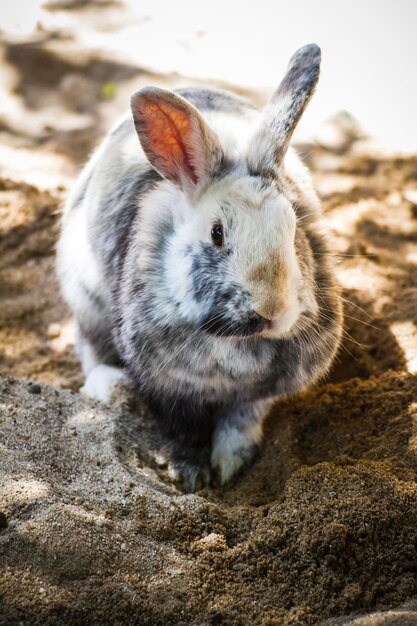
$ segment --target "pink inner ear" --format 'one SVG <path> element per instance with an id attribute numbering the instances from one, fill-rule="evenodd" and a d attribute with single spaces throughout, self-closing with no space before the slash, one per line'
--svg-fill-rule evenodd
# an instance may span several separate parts
<path id="1" fill-rule="evenodd" d="M 195 185 L 198 181 L 197 171 L 192 161 L 193 148 L 195 144 L 195 128 L 190 115 L 182 110 L 163 101 L 145 101 L 142 107 L 143 123 L 147 139 L 146 144 L 147 152 L 151 161 L 155 160 L 156 167 L 164 174 L 177 182 L 181 182 L 181 173 L 185 174 Z"/>

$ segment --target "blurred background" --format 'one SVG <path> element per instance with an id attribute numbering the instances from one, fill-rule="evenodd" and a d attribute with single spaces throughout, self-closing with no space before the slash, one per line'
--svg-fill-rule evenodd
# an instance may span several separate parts
<path id="1" fill-rule="evenodd" d="M 8 88 L 24 97 L 31 108 L 47 107 L 51 124 L 66 129 L 72 120 L 54 119 L 55 96 L 42 100 L 31 88 L 36 81 L 42 85 L 53 85 L 67 101 L 67 108 L 75 114 L 88 111 L 88 97 L 95 98 L 94 88 L 102 80 L 100 98 L 117 101 L 116 111 L 126 106 L 124 83 L 135 74 L 134 67 L 157 75 L 147 77 L 158 83 L 162 79 L 181 84 L 196 81 L 214 81 L 254 94 L 259 103 L 264 102 L 280 80 L 290 56 L 298 47 L 313 41 L 321 46 L 323 54 L 322 74 L 317 93 L 306 114 L 300 132 L 314 135 L 320 122 L 341 111 L 346 111 L 357 119 L 367 133 L 378 140 L 380 146 L 400 151 L 417 151 L 416 99 L 417 89 L 417 39 L 415 35 L 417 20 L 417 2 L 413 0 L 259 0 L 255 3 L 219 0 L 204 2 L 153 0 L 15 0 L 2 6 L 0 23 L 3 37 L 16 48 L 4 52 L 8 64 L 2 71 L 1 114 L 18 115 L 15 101 L 7 94 Z M 102 59 L 100 67 L 80 68 L 90 54 L 90 61 L 97 55 Z M 104 67 L 105 62 L 113 64 L 113 70 Z M 87 78 L 94 78 L 95 86 Z M 52 64 L 51 55 L 57 56 Z"/>

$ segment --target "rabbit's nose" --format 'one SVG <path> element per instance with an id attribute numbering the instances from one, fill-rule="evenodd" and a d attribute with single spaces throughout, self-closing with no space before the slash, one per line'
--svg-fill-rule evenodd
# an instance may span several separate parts
<path id="1" fill-rule="evenodd" d="M 263 332 L 266 336 L 274 338 L 285 336 L 294 329 L 302 311 L 302 309 L 297 299 L 293 301 L 290 300 L 286 306 L 282 308 L 279 314 L 272 318 L 267 318 L 265 324 Z"/>
<path id="2" fill-rule="evenodd" d="M 269 321 L 271 321 L 277 318 L 285 312 L 287 308 L 287 298 L 280 294 L 273 294 L 269 297 L 263 298 L 262 301 L 256 302 L 253 308 L 257 315 Z"/>

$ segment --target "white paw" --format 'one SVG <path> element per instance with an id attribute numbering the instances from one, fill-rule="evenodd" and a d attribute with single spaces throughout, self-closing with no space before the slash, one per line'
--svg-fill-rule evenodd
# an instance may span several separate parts
<path id="1" fill-rule="evenodd" d="M 126 377 L 122 369 L 102 364 L 101 364 L 96 366 L 91 370 L 86 379 L 85 384 L 81 387 L 80 392 L 89 397 L 100 401 L 104 403 L 109 403 L 113 392 L 117 384 L 121 382 L 126 382 Z"/>
<path id="2" fill-rule="evenodd" d="M 251 463 L 259 447 L 262 437 L 262 426 L 258 423 L 254 423 L 243 430 L 240 430 L 235 427 L 225 424 L 215 432 L 211 457 L 211 466 L 218 472 L 221 485 L 227 483 L 243 466 Z"/>

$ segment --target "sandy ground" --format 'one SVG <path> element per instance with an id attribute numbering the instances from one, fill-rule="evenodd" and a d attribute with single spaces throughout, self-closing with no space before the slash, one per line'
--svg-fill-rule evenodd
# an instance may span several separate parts
<path id="1" fill-rule="evenodd" d="M 182 495 L 154 464 L 155 437 L 140 400 L 121 389 L 109 407 L 83 399 L 77 391 L 83 380 L 74 352 L 71 316 L 60 296 L 54 273 L 54 251 L 62 202 L 76 172 L 96 143 L 123 110 L 129 94 L 146 82 L 178 87 L 195 81 L 178 76 L 160 76 L 78 48 L 73 37 L 40 29 L 31 40 L 19 41 L 2 36 L 0 80 L 12 106 L 0 119 L 0 296 L 0 455 L 0 624 L 153 624 L 346 625 L 415 625 L 417 621 L 417 184 L 417 157 L 377 153 L 348 116 L 339 116 L 318 132 L 318 142 L 299 146 L 311 168 L 324 206 L 326 226 L 331 233 L 338 276 L 344 288 L 346 321 L 343 345 L 329 378 L 308 393 L 275 406 L 267 426 L 264 451 L 251 470 L 227 491 L 206 489 L 194 495 Z"/>

